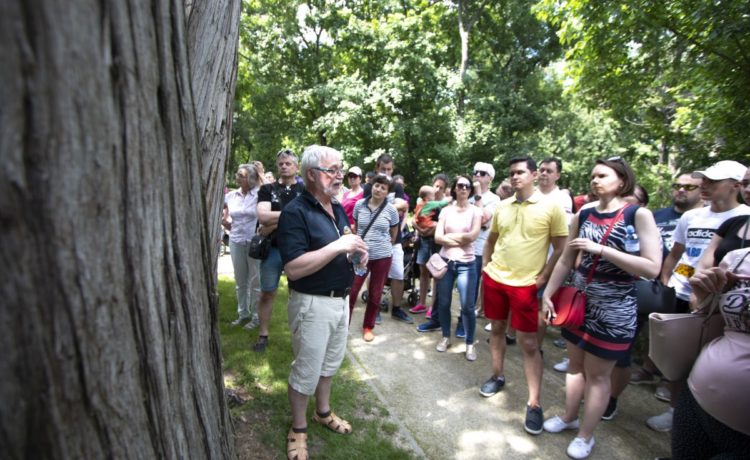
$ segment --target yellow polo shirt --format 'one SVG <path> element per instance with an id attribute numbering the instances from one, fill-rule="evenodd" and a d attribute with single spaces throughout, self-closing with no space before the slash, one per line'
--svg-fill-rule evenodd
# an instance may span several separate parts
<path id="1" fill-rule="evenodd" d="M 517 200 L 515 195 L 500 202 L 496 207 L 489 232 L 498 234 L 491 258 L 484 270 L 494 281 L 512 286 L 528 286 L 535 283 L 535 278 L 542 270 L 546 262 L 551 237 L 568 236 L 568 226 L 566 214 L 558 203 L 546 197 L 536 190 L 528 200 L 522 202 Z"/>

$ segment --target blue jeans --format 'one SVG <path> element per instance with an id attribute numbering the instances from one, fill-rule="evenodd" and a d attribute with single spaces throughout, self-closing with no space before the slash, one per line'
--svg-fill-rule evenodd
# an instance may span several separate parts
<path id="1" fill-rule="evenodd" d="M 473 263 L 475 264 L 476 272 L 476 278 L 474 296 L 474 301 L 475 309 L 478 302 L 479 286 L 480 288 L 482 267 L 483 255 L 475 255 L 475 259 Z"/>
<path id="2" fill-rule="evenodd" d="M 474 262 L 464 262 L 448 261 L 448 268 L 444 277 L 437 282 L 439 318 L 443 337 L 451 337 L 451 316 L 450 312 L 454 282 L 457 283 L 461 305 L 461 317 L 466 334 L 466 344 L 473 344 L 475 335 L 476 323 L 475 305 L 477 270 Z"/>

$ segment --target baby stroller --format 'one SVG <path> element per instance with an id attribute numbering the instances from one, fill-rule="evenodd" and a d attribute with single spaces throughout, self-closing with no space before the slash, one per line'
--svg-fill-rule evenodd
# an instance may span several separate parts
<path id="1" fill-rule="evenodd" d="M 418 250 L 420 241 L 415 232 L 407 227 L 407 231 L 403 232 L 402 242 L 402 246 L 404 254 L 404 294 L 408 308 L 415 306 L 419 300 L 419 292 L 416 286 L 416 281 L 419 277 L 419 267 L 416 263 L 416 254 Z M 388 279 L 384 288 L 381 300 L 381 312 L 387 312 L 389 308 L 391 296 L 390 279 Z M 366 303 L 368 298 L 368 291 L 364 289 L 361 293 L 361 300 Z"/>

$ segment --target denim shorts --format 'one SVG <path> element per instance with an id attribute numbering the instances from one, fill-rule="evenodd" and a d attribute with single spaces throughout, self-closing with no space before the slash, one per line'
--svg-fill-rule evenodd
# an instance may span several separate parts
<path id="1" fill-rule="evenodd" d="M 260 288 L 262 292 L 272 292 L 277 290 L 283 267 L 278 248 L 271 245 L 267 258 L 261 261 L 260 266 Z"/>
<path id="2" fill-rule="evenodd" d="M 419 248 L 416 255 L 416 263 L 419 265 L 425 265 L 428 260 L 432 254 L 432 250 L 434 239 L 430 237 L 424 237 L 426 238 L 421 238 Z"/>

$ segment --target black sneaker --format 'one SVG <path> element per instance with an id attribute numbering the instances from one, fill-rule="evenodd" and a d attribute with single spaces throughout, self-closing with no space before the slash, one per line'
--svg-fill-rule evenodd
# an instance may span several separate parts
<path id="1" fill-rule="evenodd" d="M 260 353 L 265 352 L 266 349 L 269 341 L 267 336 L 259 336 L 258 340 L 257 341 L 253 346 L 253 351 Z"/>
<path id="2" fill-rule="evenodd" d="M 601 418 L 604 420 L 609 421 L 613 419 L 617 413 L 617 398 L 610 397 L 608 405 L 604 413 Z"/>
<path id="3" fill-rule="evenodd" d="M 524 426 L 525 431 L 531 434 L 536 435 L 540 434 L 543 430 L 543 424 L 544 420 L 543 415 L 543 411 L 541 407 L 533 407 L 527 406 L 525 423 Z"/>
<path id="4" fill-rule="evenodd" d="M 505 384 L 505 381 L 503 377 L 495 377 L 493 376 L 480 387 L 480 394 L 485 397 L 490 397 L 498 393 L 502 389 Z"/>
<path id="5" fill-rule="evenodd" d="M 567 345 L 567 341 L 565 339 L 561 338 L 560 338 L 553 341 L 554 346 L 555 346 L 562 349 L 566 349 Z"/>
<path id="6" fill-rule="evenodd" d="M 391 313 L 391 317 L 394 319 L 399 320 L 408 324 L 412 324 L 413 323 L 413 319 L 399 307 L 393 307 Z"/>
<path id="7" fill-rule="evenodd" d="M 430 332 L 434 331 L 439 330 L 441 329 L 441 325 L 438 321 L 428 320 L 428 321 L 418 325 L 417 328 L 416 328 L 418 332 Z"/>
<path id="8" fill-rule="evenodd" d="M 507 345 L 515 345 L 517 342 L 516 338 L 507 334 L 505 336 L 505 340 Z"/>

